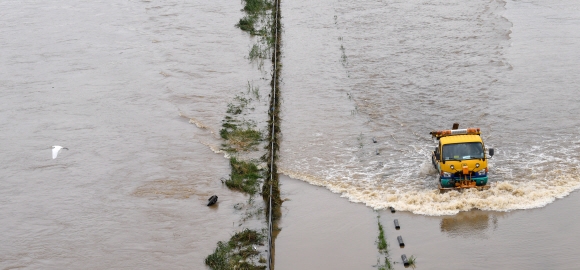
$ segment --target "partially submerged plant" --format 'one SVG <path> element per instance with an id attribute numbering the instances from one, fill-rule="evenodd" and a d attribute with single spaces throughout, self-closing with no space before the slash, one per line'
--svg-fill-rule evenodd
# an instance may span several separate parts
<path id="1" fill-rule="evenodd" d="M 414 270 L 416 266 L 415 264 L 416 258 L 414 255 L 411 255 L 408 259 L 409 266 L 413 268 Z"/>
<path id="2" fill-rule="evenodd" d="M 225 127 L 219 132 L 221 137 L 227 140 L 227 144 L 223 144 L 224 148 L 222 149 L 228 152 L 238 152 L 242 151 L 255 150 L 254 146 L 255 148 L 262 140 L 262 136 L 261 132 L 253 129 L 248 128 L 242 129 L 236 127 L 232 128 L 223 126 Z"/>
<path id="3" fill-rule="evenodd" d="M 260 169 L 254 163 L 245 161 L 238 160 L 236 157 L 231 157 L 230 160 L 231 172 L 230 179 L 226 180 L 225 183 L 229 188 L 243 191 L 252 195 L 258 191 L 259 187 L 259 183 L 258 179 L 262 178 L 262 173 Z"/>
<path id="4" fill-rule="evenodd" d="M 381 265 L 379 262 L 381 260 L 377 258 L 377 266 L 379 270 L 391 270 L 393 269 L 391 264 L 389 255 L 388 250 L 388 244 L 386 241 L 385 233 L 382 225 L 380 222 L 380 216 L 377 216 L 378 222 L 377 220 L 379 231 L 379 235 L 377 241 L 377 245 L 380 254 L 384 254 L 385 256 L 385 263 Z"/>
<path id="5" fill-rule="evenodd" d="M 254 121 L 242 119 L 243 120 L 238 120 L 240 114 L 248 109 L 248 105 L 252 100 L 251 98 L 247 98 L 241 95 L 237 95 L 234 99 L 234 102 L 228 104 L 228 108 L 226 112 L 228 114 L 223 121 L 222 128 L 220 131 L 220 135 L 226 142 L 221 149 L 231 153 L 236 152 L 254 150 L 257 145 L 262 141 L 262 135 L 260 131 L 256 130 L 256 124 Z M 248 81 L 249 92 L 252 89 L 258 92 L 258 88 L 252 88 Z M 259 97 L 259 94 L 253 93 Z"/>
<path id="6" fill-rule="evenodd" d="M 248 229 L 235 233 L 227 243 L 219 241 L 215 250 L 214 253 L 210 254 L 205 260 L 206 265 L 215 270 L 245 269 L 252 270 L 266 269 L 266 265 L 256 265 L 258 264 L 265 263 L 257 256 L 261 254 L 255 247 L 255 245 L 263 246 L 265 237 L 264 235 L 256 231 Z"/>
<path id="7" fill-rule="evenodd" d="M 243 0 L 245 3 L 243 10 L 246 14 L 245 18 L 240 19 L 239 23 L 235 25 L 242 30 L 248 32 L 252 35 L 263 35 L 266 30 L 272 27 L 262 26 L 258 31 L 256 28 L 256 23 L 264 21 L 264 17 L 267 16 L 268 11 L 272 10 L 273 5 L 271 1 L 267 0 Z"/>
<path id="8" fill-rule="evenodd" d="M 390 262 L 388 257 L 385 257 L 385 263 L 381 265 L 379 262 L 379 259 L 377 259 L 377 266 L 379 270 L 392 270 L 393 268 L 391 262 Z"/>
<path id="9" fill-rule="evenodd" d="M 384 232 L 382 224 L 379 222 L 378 221 L 379 230 L 379 234 L 377 244 L 378 242 L 378 248 L 381 253 L 387 253 L 388 255 L 388 249 L 387 251 L 388 245 L 386 241 Z"/>

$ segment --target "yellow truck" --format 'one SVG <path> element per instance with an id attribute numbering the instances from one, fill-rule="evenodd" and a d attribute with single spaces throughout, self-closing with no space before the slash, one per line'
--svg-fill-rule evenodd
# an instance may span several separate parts
<path id="1" fill-rule="evenodd" d="M 476 128 L 458 129 L 458 124 L 454 124 L 452 130 L 440 130 L 429 133 L 440 142 L 432 153 L 432 161 L 433 165 L 439 174 L 439 189 L 442 191 L 469 188 L 486 189 L 490 187 L 487 185 L 488 177 L 488 159 L 494 155 L 494 149 L 490 147 L 488 156 L 485 152 L 485 146 L 480 136 L 480 129 Z"/>

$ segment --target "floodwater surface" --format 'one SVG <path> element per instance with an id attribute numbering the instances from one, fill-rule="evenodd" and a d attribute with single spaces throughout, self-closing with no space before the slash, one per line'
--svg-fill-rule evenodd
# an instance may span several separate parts
<path id="1" fill-rule="evenodd" d="M 580 78 L 580 3 L 573 1 L 530 0 L 524 1 L 397 1 L 359 1 L 325 0 L 283 2 L 284 45 L 283 74 L 283 120 L 280 171 L 289 176 L 337 193 L 334 198 L 321 191 L 313 191 L 291 179 L 283 178 L 282 189 L 287 199 L 276 245 L 276 268 L 284 269 L 376 269 L 379 257 L 375 242 L 378 235 L 377 214 L 386 229 L 392 259 L 399 263 L 401 254 L 416 255 L 418 269 L 575 269 L 580 262 L 575 245 L 580 241 L 576 215 L 580 182 Z M 428 135 L 431 130 L 449 129 L 457 121 L 461 128 L 480 127 L 487 148 L 494 148 L 496 154 L 489 162 L 490 190 L 438 193 L 436 173 L 431 164 L 430 154 L 437 143 Z M 375 239 L 368 232 L 354 229 L 358 222 L 371 224 Z M 343 255 L 345 249 L 347 254 L 359 254 L 360 249 L 374 254 L 373 260 L 362 254 L 359 260 Z M 309 234 L 308 241 L 319 248 L 314 253 L 297 240 Z M 361 210 L 353 215 L 343 203 L 348 200 Z M 318 237 L 307 228 L 309 220 L 316 221 Z M 396 246 L 398 234 L 407 241 L 404 250 Z M 403 229 L 394 231 L 393 218 L 399 218 Z M 382 210 L 389 206 L 398 210 L 396 215 Z M 304 207 L 311 209 L 308 213 L 298 210 Z"/>
<path id="2" fill-rule="evenodd" d="M 282 191 L 286 199 L 276 245 L 277 269 L 376 269 L 377 215 L 385 227 L 392 257 L 397 262 L 401 252 L 416 256 L 420 269 L 575 269 L 577 264 L 578 221 L 574 214 L 579 202 L 577 190 L 580 186 L 580 100 L 578 93 L 580 66 L 580 4 L 574 0 L 372 1 L 323 0 L 282 2 L 283 37 L 280 172 L 298 180 L 282 177 Z M 0 160 L 0 268 L 63 269 L 204 269 L 203 259 L 240 227 L 240 213 L 232 205 L 247 200 L 245 195 L 227 190 L 219 180 L 229 174 L 228 162 L 220 151 L 219 131 L 228 105 L 236 95 L 258 86 L 262 97 L 268 96 L 269 74 L 246 59 L 254 40 L 234 26 L 243 15 L 240 1 L 59 1 L 5 1 L 0 4 L 0 69 L 0 147 L 3 151 Z M 490 187 L 489 191 L 439 194 L 429 155 L 435 144 L 429 136 L 430 130 L 450 128 L 455 121 L 463 127 L 480 127 L 487 147 L 497 150 L 490 162 Z M 263 98 L 247 120 L 259 123 L 266 110 Z M 206 208 L 207 198 L 215 193 L 220 197 L 216 207 Z M 52 160 L 51 145 L 69 147 Z M 408 244 L 402 251 L 396 247 L 396 235 L 401 234 Z M 401 220 L 402 230 L 393 231 L 392 218 Z M 394 214 L 381 210 L 392 205 L 399 211 Z"/>
<path id="3" fill-rule="evenodd" d="M 389 255 L 394 269 L 405 269 L 401 260 L 401 255 L 416 257 L 416 269 L 577 269 L 579 263 L 577 247 L 580 237 L 576 224 L 580 223 L 580 216 L 575 214 L 580 205 L 580 197 L 576 190 L 567 198 L 541 208 L 506 212 L 473 210 L 460 212 L 455 215 L 433 216 L 418 215 L 403 211 L 375 211 L 359 203 L 353 203 L 339 197 L 322 187 L 312 187 L 300 180 L 282 177 L 284 202 L 283 215 L 280 223 L 281 231 L 276 240 L 276 270 L 297 269 L 378 269 L 377 265 L 383 264 L 385 255 L 379 255 L 376 244 L 378 233 L 377 221 L 383 225 L 388 245 Z M 402 236 L 405 244 L 404 249 L 398 246 L 397 236 Z M 398 220 L 401 229 L 395 230 L 394 219 Z"/>
<path id="4" fill-rule="evenodd" d="M 580 99 L 578 92 L 580 62 L 578 21 L 580 16 L 576 2 L 524 1 L 511 2 L 495 1 L 328 1 L 313 3 L 285 2 L 284 90 L 284 125 L 280 167 L 283 173 L 316 185 L 324 186 L 354 202 L 360 202 L 377 209 L 393 206 L 398 209 L 426 215 L 446 215 L 474 209 L 504 211 L 542 207 L 580 187 L 578 171 L 580 164 Z M 494 148 L 496 152 L 489 165 L 492 188 L 487 191 L 438 194 L 436 176 L 429 155 L 436 145 L 428 133 L 433 130 L 450 129 L 453 122 L 459 122 L 461 127 L 480 127 L 487 148 Z"/>
<path id="5" fill-rule="evenodd" d="M 246 59 L 251 43 L 247 35 L 234 26 L 242 15 L 240 3 L 227 1 L 93 1 L 63 1 L 4 1 L 0 3 L 0 43 L 2 50 L 0 57 L 0 147 L 2 151 L 0 162 L 0 268 L 61 269 L 203 269 L 205 257 L 215 250 L 216 242 L 226 240 L 239 228 L 240 215 L 233 205 L 247 200 L 246 196 L 228 190 L 219 180 L 229 174 L 228 160 L 213 152 L 221 145 L 218 132 L 228 104 L 236 94 L 246 90 L 248 82 L 262 83 L 263 74 Z M 55 160 L 51 158 L 51 145 L 67 146 Z M 220 197 L 216 207 L 206 207 L 207 199 L 215 193 Z"/>

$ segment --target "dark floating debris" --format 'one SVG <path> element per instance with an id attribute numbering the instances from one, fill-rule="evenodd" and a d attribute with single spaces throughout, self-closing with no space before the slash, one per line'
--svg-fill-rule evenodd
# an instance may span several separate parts
<path id="1" fill-rule="evenodd" d="M 391 212 L 391 213 L 395 213 L 396 211 L 391 205 L 389 208 Z"/>
<path id="2" fill-rule="evenodd" d="M 400 228 L 399 223 L 397 218 L 396 220 L 395 218 L 394 223 L 395 227 L 398 231 Z"/>
<path id="3" fill-rule="evenodd" d="M 377 143 L 377 140 L 373 137 L 372 139 L 373 143 Z"/>
<path id="4" fill-rule="evenodd" d="M 405 254 L 402 254 L 401 256 L 403 263 L 405 267 L 409 266 L 409 263 L 407 258 Z"/>
<path id="5" fill-rule="evenodd" d="M 405 245 L 403 241 L 402 236 L 398 236 L 397 239 L 399 243 L 400 248 L 401 247 L 404 247 Z"/>
<path id="6" fill-rule="evenodd" d="M 376 148 L 376 155 L 380 155 L 378 148 L 377 150 Z"/>
<path id="7" fill-rule="evenodd" d="M 217 202 L 218 198 L 218 196 L 214 195 L 212 196 L 208 199 L 208 203 L 207 206 L 209 206 L 213 205 Z"/>

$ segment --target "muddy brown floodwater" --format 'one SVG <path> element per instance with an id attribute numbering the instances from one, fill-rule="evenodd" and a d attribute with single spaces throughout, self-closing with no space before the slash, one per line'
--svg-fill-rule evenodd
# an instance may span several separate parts
<path id="1" fill-rule="evenodd" d="M 574 0 L 473 1 L 325 0 L 282 2 L 283 37 L 280 172 L 284 199 L 281 230 L 276 240 L 276 269 L 376 269 L 377 215 L 385 228 L 393 261 L 400 261 L 400 253 L 416 256 L 418 269 L 577 269 L 580 261 L 576 247 L 580 233 L 578 216 L 580 177 L 580 99 L 578 92 L 580 65 L 580 3 Z M 255 40 L 234 26 L 243 15 L 240 1 L 56 1 L 0 1 L 0 105 L 0 269 L 205 269 L 203 259 L 241 227 L 242 212 L 232 206 L 248 201 L 248 196 L 230 191 L 218 180 L 229 173 L 228 161 L 220 151 L 219 131 L 229 102 L 252 85 L 265 97 L 269 96 L 269 67 L 260 69 L 246 58 Z M 453 123 L 481 128 L 486 145 L 497 150 L 490 164 L 490 191 L 438 194 L 429 154 L 434 145 L 427 132 L 448 127 Z M 266 97 L 245 118 L 262 124 L 267 118 Z M 53 160 L 49 149 L 53 144 L 70 148 Z M 208 196 L 219 195 L 217 207 L 205 207 Z M 403 250 L 396 246 L 398 234 L 407 242 Z M 397 217 L 402 229 L 396 232 L 391 223 Z M 399 211 L 393 214 L 383 210 L 392 205 Z"/>
<path id="2" fill-rule="evenodd" d="M 402 269 L 401 254 L 417 257 L 417 269 L 577 269 L 579 264 L 577 247 L 580 237 L 576 224 L 580 223 L 580 216 L 574 214 L 580 206 L 580 194 L 576 192 L 543 208 L 505 212 L 473 210 L 446 216 L 427 216 L 398 211 L 394 213 L 385 210 L 375 211 L 361 204 L 349 202 L 322 187 L 313 187 L 302 181 L 286 177 L 281 179 L 285 193 L 284 213 L 281 224 L 282 230 L 276 240 L 276 269 L 375 269 L 378 257 L 375 241 L 378 235 L 377 215 L 384 228 L 391 258 L 395 262 L 394 269 Z M 405 248 L 399 248 L 397 240 L 398 235 L 403 237 Z M 397 218 L 401 228 L 396 230 L 393 222 Z"/>
<path id="3" fill-rule="evenodd" d="M 393 261 L 400 262 L 401 253 L 417 256 L 417 269 L 576 269 L 580 263 L 575 246 L 580 237 L 576 210 L 580 200 L 577 190 L 580 186 L 580 105 L 578 73 L 580 69 L 580 4 L 575 1 L 478 1 L 355 1 L 283 1 L 284 44 L 283 95 L 283 120 L 280 172 L 295 179 L 284 178 L 281 182 L 289 200 L 283 206 L 282 230 L 276 241 L 276 269 L 375 269 L 379 257 L 375 241 L 378 235 L 377 214 L 385 227 Z M 490 161 L 490 191 L 438 194 L 436 174 L 430 163 L 430 152 L 435 144 L 429 136 L 429 131 L 450 128 L 455 121 L 463 127 L 480 127 L 487 146 L 496 149 L 496 154 Z M 397 247 L 397 235 L 402 236 L 406 244 L 404 250 Z M 399 218 L 402 229 L 395 232 L 392 221 Z M 399 210 L 394 214 L 383 211 L 389 205 Z"/>
<path id="4" fill-rule="evenodd" d="M 247 56 L 252 43 L 247 34 L 234 27 L 242 15 L 241 3 L 228 1 L 84 1 L 4 1 L 0 3 L 0 103 L 0 261 L 0 269 L 205 269 L 204 258 L 215 249 L 217 241 L 227 240 L 239 227 L 241 215 L 233 206 L 247 201 L 247 196 L 227 189 L 219 180 L 230 173 L 228 160 L 215 152 L 220 146 L 219 130 L 229 102 L 251 82 L 267 95 L 269 91 L 263 73 L 248 61 Z M 70 148 L 53 160 L 50 148 L 54 144 Z M 216 207 L 206 207 L 207 199 L 214 194 L 220 196 Z"/>

